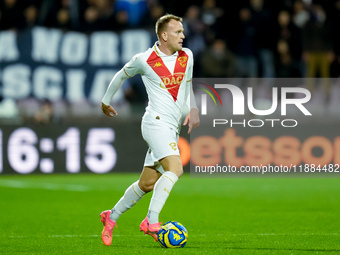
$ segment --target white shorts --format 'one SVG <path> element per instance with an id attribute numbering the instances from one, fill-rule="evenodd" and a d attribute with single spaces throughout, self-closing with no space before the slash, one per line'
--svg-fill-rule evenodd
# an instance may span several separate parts
<path id="1" fill-rule="evenodd" d="M 164 170 L 162 166 L 158 161 L 165 157 L 172 155 L 179 155 L 178 142 L 179 136 L 178 132 L 168 124 L 158 119 L 143 121 L 141 126 L 143 139 L 145 140 L 149 147 L 145 157 L 144 166 L 156 166 L 156 170 L 163 174 Z"/>

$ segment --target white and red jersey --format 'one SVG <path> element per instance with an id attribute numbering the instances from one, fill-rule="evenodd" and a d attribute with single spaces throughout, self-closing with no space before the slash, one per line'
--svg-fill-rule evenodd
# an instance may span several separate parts
<path id="1" fill-rule="evenodd" d="M 154 46 L 146 51 L 136 55 L 124 66 L 123 70 L 128 77 L 132 77 L 140 73 L 147 92 L 149 101 L 143 119 L 145 122 L 149 119 L 154 119 L 157 117 L 177 128 L 180 124 L 184 109 L 188 107 L 190 111 L 189 101 L 193 68 L 193 53 L 186 47 L 170 56 L 169 56 L 161 52 L 158 47 L 156 42 Z"/>

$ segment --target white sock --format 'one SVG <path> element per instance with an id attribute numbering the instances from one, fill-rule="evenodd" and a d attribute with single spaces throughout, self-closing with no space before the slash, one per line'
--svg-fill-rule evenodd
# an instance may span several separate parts
<path id="1" fill-rule="evenodd" d="M 145 192 L 140 189 L 138 185 L 139 180 L 134 183 L 128 187 L 124 194 L 111 211 L 110 218 L 111 220 L 116 221 L 117 221 L 121 214 L 125 212 L 137 203 L 145 194 Z"/>
<path id="2" fill-rule="evenodd" d="M 158 222 L 159 222 L 158 216 L 164 205 L 169 195 L 172 188 L 177 181 L 178 179 L 177 175 L 172 172 L 168 171 L 166 171 L 157 181 L 155 184 L 152 198 L 150 204 L 148 213 L 147 217 L 150 224 L 154 224 Z"/>

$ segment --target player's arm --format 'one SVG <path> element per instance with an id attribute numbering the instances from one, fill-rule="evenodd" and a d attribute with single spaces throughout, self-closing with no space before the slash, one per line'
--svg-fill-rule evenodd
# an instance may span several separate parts
<path id="1" fill-rule="evenodd" d="M 137 54 L 118 72 L 115 75 L 111 81 L 104 96 L 102 100 L 101 108 L 104 114 L 105 114 L 111 117 L 118 114 L 115 110 L 110 104 L 112 98 L 115 94 L 121 87 L 126 79 L 130 78 L 138 74 L 142 73 L 142 66 L 140 62 L 139 57 L 141 54 Z"/>
<path id="2" fill-rule="evenodd" d="M 189 95 L 186 102 L 188 109 L 190 109 L 190 110 L 184 121 L 183 125 L 187 125 L 188 123 L 188 134 L 190 134 L 191 130 L 198 127 L 200 123 L 198 106 L 197 107 L 195 98 L 192 85 L 192 80 L 193 79 L 191 78 L 190 85 L 190 90 Z M 190 73 L 192 75 L 190 76 L 193 77 L 192 72 L 193 74 L 193 61 L 192 52 L 191 54 L 191 58 Z"/>
<path id="3" fill-rule="evenodd" d="M 187 100 L 187 105 L 190 110 L 184 121 L 183 125 L 187 125 L 188 123 L 188 134 L 190 134 L 191 130 L 198 127 L 200 123 L 199 115 L 199 111 L 196 104 L 195 98 L 192 87 L 192 84 L 190 84 L 190 95 L 188 99 Z"/>
<path id="4" fill-rule="evenodd" d="M 121 87 L 124 82 L 128 77 L 125 72 L 122 68 L 119 72 L 117 72 L 111 81 L 102 100 L 101 108 L 104 114 L 109 115 L 107 116 L 113 117 L 113 115 L 118 115 L 118 114 L 115 110 L 110 104 L 112 98 Z"/>

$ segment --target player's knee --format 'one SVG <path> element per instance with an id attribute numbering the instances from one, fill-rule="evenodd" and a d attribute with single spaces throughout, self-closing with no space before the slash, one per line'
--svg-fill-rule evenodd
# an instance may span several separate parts
<path id="1" fill-rule="evenodd" d="M 172 155 L 174 156 L 169 156 L 162 159 L 160 162 L 162 165 L 165 171 L 170 171 L 174 173 L 179 177 L 181 177 L 183 173 L 183 168 L 181 160 L 179 156 Z"/>
<path id="2" fill-rule="evenodd" d="M 178 164 L 174 167 L 172 167 L 172 168 L 167 171 L 169 171 L 175 174 L 176 174 L 176 175 L 179 179 L 183 174 L 183 167 L 181 163 L 179 164 Z"/>
<path id="3" fill-rule="evenodd" d="M 179 179 L 183 174 L 183 169 L 184 168 L 180 167 L 176 169 L 172 169 L 171 172 L 175 173 Z"/>
<path id="4" fill-rule="evenodd" d="M 147 193 L 152 191 L 154 187 L 154 183 L 149 183 L 141 181 L 139 183 L 139 187 L 143 192 Z"/>

